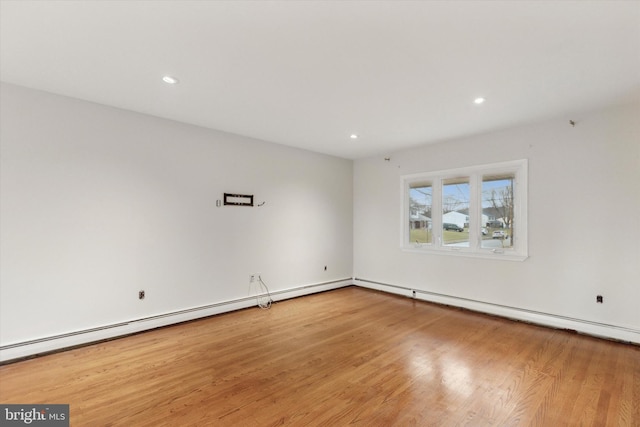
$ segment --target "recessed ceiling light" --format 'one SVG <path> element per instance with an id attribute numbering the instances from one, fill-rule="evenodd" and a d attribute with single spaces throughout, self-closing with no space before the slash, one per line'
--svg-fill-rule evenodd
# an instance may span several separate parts
<path id="1" fill-rule="evenodd" d="M 352 139 L 357 139 L 358 137 L 358 135 L 356 134 L 351 134 L 350 137 Z"/>
<path id="2" fill-rule="evenodd" d="M 479 105 L 480 104 L 484 103 L 485 102 L 485 98 L 481 97 L 479 97 L 474 100 L 474 103 Z"/>
<path id="3" fill-rule="evenodd" d="M 178 83 L 178 79 L 174 77 L 167 75 L 162 78 L 162 79 L 165 83 L 172 84 L 176 84 Z"/>

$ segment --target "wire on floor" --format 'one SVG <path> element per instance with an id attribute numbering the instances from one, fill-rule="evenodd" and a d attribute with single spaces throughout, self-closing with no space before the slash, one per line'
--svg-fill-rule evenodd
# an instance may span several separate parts
<path id="1" fill-rule="evenodd" d="M 258 306 L 262 309 L 270 309 L 273 302 L 271 297 L 270 292 L 267 286 L 260 276 L 258 276 L 258 281 L 260 288 L 261 293 L 257 295 L 256 299 Z"/>

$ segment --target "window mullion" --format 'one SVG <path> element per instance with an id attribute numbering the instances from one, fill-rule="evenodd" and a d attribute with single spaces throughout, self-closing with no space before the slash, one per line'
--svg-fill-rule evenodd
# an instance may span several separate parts
<path id="1" fill-rule="evenodd" d="M 480 245 L 478 239 L 481 221 L 480 217 L 482 210 L 477 207 L 481 204 L 481 198 L 479 195 L 478 174 L 473 174 L 469 177 L 470 189 L 469 221 L 469 246 L 470 250 L 475 251 L 479 248 Z"/>
<path id="2" fill-rule="evenodd" d="M 441 249 L 443 245 L 442 236 L 442 179 L 433 179 L 433 193 L 432 222 L 434 241 L 434 246 Z"/>

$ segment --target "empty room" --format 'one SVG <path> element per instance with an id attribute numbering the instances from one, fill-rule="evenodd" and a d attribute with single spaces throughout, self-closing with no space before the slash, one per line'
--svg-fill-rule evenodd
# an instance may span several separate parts
<path id="1" fill-rule="evenodd" d="M 640 426 L 640 1 L 64 1 L 0 0 L 0 425 L 117 426 Z"/>

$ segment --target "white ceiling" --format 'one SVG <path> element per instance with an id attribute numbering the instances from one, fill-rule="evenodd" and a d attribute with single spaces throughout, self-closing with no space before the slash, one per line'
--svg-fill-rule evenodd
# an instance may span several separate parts
<path id="1" fill-rule="evenodd" d="M 3 81 L 108 105 L 347 158 L 358 158 L 386 153 L 409 147 L 564 116 L 607 106 L 640 100 L 640 1 L 112 1 L 0 1 L 0 77 Z M 165 73 L 180 78 L 179 85 L 170 86 L 160 80 Z M 488 100 L 479 107 L 472 102 L 480 95 Z M 354 132 L 361 136 L 355 141 L 348 136 Z"/>

